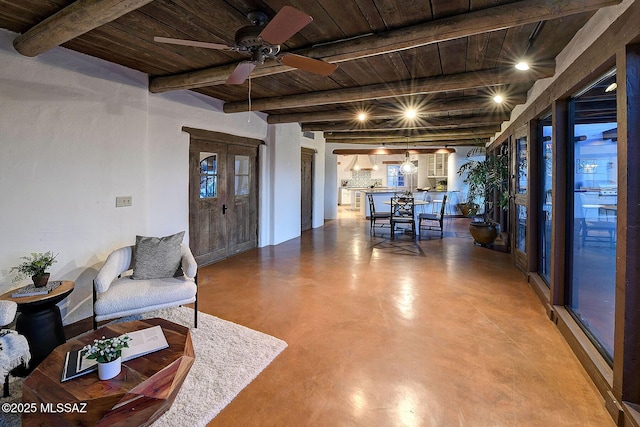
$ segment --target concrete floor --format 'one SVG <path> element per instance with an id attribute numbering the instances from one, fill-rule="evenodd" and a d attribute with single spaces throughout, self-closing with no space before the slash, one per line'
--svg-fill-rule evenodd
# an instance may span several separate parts
<path id="1" fill-rule="evenodd" d="M 599 394 L 528 285 L 524 275 L 514 267 L 510 255 L 474 246 L 467 230 L 466 219 L 447 220 L 444 240 L 437 233 L 416 243 L 407 235 L 390 242 L 388 237 L 371 237 L 366 221 L 344 211 L 341 218 L 277 246 L 253 250 L 201 269 L 198 277 L 200 310 L 283 339 L 289 346 L 208 425 L 217 426 L 614 426 Z"/>

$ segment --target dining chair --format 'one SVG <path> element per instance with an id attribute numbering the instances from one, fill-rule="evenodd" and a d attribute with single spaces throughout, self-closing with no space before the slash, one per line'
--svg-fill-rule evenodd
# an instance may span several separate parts
<path id="1" fill-rule="evenodd" d="M 575 198 L 574 207 L 574 215 L 579 228 L 579 233 L 581 240 L 581 245 L 584 246 L 589 242 L 597 243 L 602 242 L 608 242 L 613 248 L 616 243 L 616 226 L 617 220 L 616 216 L 617 210 L 610 208 L 605 208 L 606 205 L 586 203 L 585 196 L 581 193 L 577 193 Z"/>
<path id="2" fill-rule="evenodd" d="M 443 198 L 432 199 L 431 202 L 431 214 L 438 214 L 439 210 L 444 203 L 444 199 L 446 198 L 446 192 L 443 197 Z"/>
<path id="3" fill-rule="evenodd" d="M 417 207 L 420 213 L 426 213 L 427 206 L 431 203 L 429 191 L 424 191 L 422 194 L 422 201 L 425 203 L 418 206 Z"/>
<path id="4" fill-rule="evenodd" d="M 398 224 L 410 224 L 412 233 L 415 237 L 416 226 L 415 228 L 415 203 L 413 197 L 401 196 L 395 196 L 391 198 L 391 217 L 390 221 L 391 227 L 391 237 L 395 239 L 395 229 Z"/>
<path id="5" fill-rule="evenodd" d="M 443 226 L 445 209 L 446 207 L 447 195 L 445 194 L 442 199 L 439 213 L 420 213 L 418 216 L 418 227 L 421 234 L 423 227 L 423 220 L 425 224 L 424 229 L 427 230 L 439 230 L 441 239 L 443 236 Z"/>
<path id="6" fill-rule="evenodd" d="M 373 194 L 369 193 L 367 194 L 370 210 L 370 233 L 375 236 L 375 227 L 383 228 L 386 227 L 390 227 L 391 211 L 381 212 L 376 211 L 374 197 L 373 199 Z"/>

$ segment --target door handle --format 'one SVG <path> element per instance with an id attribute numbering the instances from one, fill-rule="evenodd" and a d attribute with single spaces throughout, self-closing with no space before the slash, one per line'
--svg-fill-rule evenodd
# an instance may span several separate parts
<path id="1" fill-rule="evenodd" d="M 226 204 L 223 204 L 222 208 L 222 212 L 224 216 L 226 214 L 226 210 L 227 210 Z"/>

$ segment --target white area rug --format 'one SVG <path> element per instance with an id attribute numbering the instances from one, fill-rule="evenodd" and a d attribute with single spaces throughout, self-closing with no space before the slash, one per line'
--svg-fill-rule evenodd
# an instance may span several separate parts
<path id="1" fill-rule="evenodd" d="M 143 318 L 160 317 L 191 328 L 191 335 L 196 355 L 196 359 L 171 408 L 153 424 L 153 427 L 204 426 L 220 412 L 245 387 L 264 370 L 287 345 L 284 341 L 251 329 L 200 312 L 198 316 L 198 329 L 193 329 L 193 310 L 184 306 L 145 314 Z M 19 417 L 0 412 L 0 426 L 21 426 Z M 12 381 L 10 401 L 20 401 L 22 380 Z M 141 316 L 120 319 L 122 321 L 133 320 Z M 7 401 L 0 398 L 1 403 Z"/>

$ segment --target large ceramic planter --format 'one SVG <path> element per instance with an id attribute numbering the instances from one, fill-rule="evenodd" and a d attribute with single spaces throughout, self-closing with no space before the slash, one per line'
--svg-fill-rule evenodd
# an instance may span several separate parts
<path id="1" fill-rule="evenodd" d="M 107 380 L 113 378 L 118 375 L 121 371 L 121 359 L 120 357 L 110 362 L 102 363 L 98 363 L 98 375 L 100 380 Z"/>
<path id="2" fill-rule="evenodd" d="M 469 228 L 470 232 L 476 243 L 485 246 L 489 245 L 493 243 L 500 233 L 500 226 L 498 223 L 488 222 L 471 222 Z"/>

